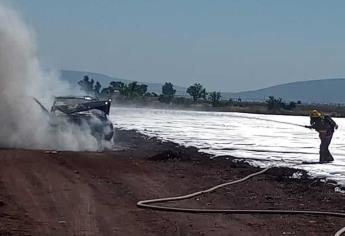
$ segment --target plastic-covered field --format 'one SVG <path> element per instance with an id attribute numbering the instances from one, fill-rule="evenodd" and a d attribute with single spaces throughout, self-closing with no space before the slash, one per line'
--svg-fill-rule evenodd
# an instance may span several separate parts
<path id="1" fill-rule="evenodd" d="M 149 136 L 158 137 L 163 140 L 169 140 L 185 146 L 193 146 L 199 148 L 203 152 L 215 155 L 230 155 L 245 159 L 252 164 L 264 167 L 271 165 L 295 167 L 307 170 L 311 175 L 331 179 L 345 185 L 345 119 L 340 118 L 335 120 L 340 127 L 334 134 L 330 149 L 336 161 L 326 164 L 302 164 L 302 162 L 317 162 L 319 158 L 318 154 L 320 142 L 316 131 L 293 125 L 288 123 L 303 125 L 309 125 L 309 118 L 298 116 L 264 115 L 236 113 L 168 110 L 141 108 L 125 108 L 113 107 L 110 118 L 117 128 L 128 129 L 134 129 Z"/>

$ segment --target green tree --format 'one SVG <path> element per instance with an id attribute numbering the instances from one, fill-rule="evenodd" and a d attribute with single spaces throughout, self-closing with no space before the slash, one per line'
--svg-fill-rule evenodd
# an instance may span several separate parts
<path id="1" fill-rule="evenodd" d="M 214 91 L 210 93 L 209 94 L 208 98 L 212 105 L 213 107 L 214 105 L 214 107 L 218 105 L 221 98 L 221 93 L 219 92 Z"/>
<path id="2" fill-rule="evenodd" d="M 173 99 L 176 92 L 172 83 L 168 82 L 166 82 L 162 87 L 162 93 L 159 97 L 159 101 L 166 103 L 170 103 Z"/>
<path id="3" fill-rule="evenodd" d="M 124 83 L 120 81 L 111 81 L 110 83 L 110 87 L 115 88 L 113 89 L 118 89 L 124 85 Z"/>
<path id="4" fill-rule="evenodd" d="M 112 94 L 111 89 L 110 91 L 110 87 L 106 87 L 108 88 L 103 88 L 101 91 L 99 96 L 103 98 L 111 98 Z"/>
<path id="5" fill-rule="evenodd" d="M 136 81 L 132 82 L 127 85 L 127 96 L 132 97 L 136 96 L 137 94 L 137 87 L 138 85 Z"/>
<path id="6" fill-rule="evenodd" d="M 121 96 L 128 96 L 128 88 L 127 84 L 124 83 L 120 81 L 111 81 L 108 88 L 108 93 L 111 93 L 113 95 L 115 91 L 118 91 Z"/>
<path id="7" fill-rule="evenodd" d="M 145 84 L 139 84 L 141 85 L 137 85 L 136 90 L 137 95 L 140 96 L 144 96 L 146 94 L 148 86 Z"/>
<path id="8" fill-rule="evenodd" d="M 115 91 L 118 91 L 120 95 L 125 96 L 127 96 L 128 92 L 128 88 L 126 84 L 120 81 L 111 81 L 109 87 L 109 92 L 113 95 Z"/>
<path id="9" fill-rule="evenodd" d="M 147 94 L 147 87 L 149 87 L 145 84 L 139 84 L 136 82 L 132 82 L 128 84 L 118 81 L 111 81 L 108 87 L 107 88 L 103 88 L 100 93 L 100 96 L 105 97 L 110 97 L 114 95 L 115 91 L 118 91 L 121 96 L 126 97 L 137 97 L 137 96 L 141 97 Z M 100 90 L 100 88 L 97 81 L 95 88 L 95 93 Z"/>
<path id="10" fill-rule="evenodd" d="M 123 82 L 119 81 L 111 81 L 110 84 L 109 88 L 111 88 L 114 92 L 115 90 L 120 91 L 121 89 L 122 88 L 123 88 L 125 84 Z"/>
<path id="11" fill-rule="evenodd" d="M 101 86 L 99 82 L 97 81 L 96 85 L 94 85 L 94 81 L 95 82 L 92 78 L 91 81 L 87 75 L 85 75 L 82 80 L 78 81 L 78 85 L 80 86 L 80 89 L 90 95 L 94 95 L 97 96 L 101 93 L 99 93 Z"/>
<path id="12" fill-rule="evenodd" d="M 195 102 L 200 98 L 206 99 L 206 94 L 207 96 L 206 89 L 199 83 L 195 83 L 195 84 L 188 87 L 186 92 L 192 97 L 194 102 Z"/>
<path id="13" fill-rule="evenodd" d="M 88 85 L 88 89 L 89 93 L 93 93 L 94 85 L 94 79 L 91 79 L 89 84 Z"/>
<path id="14" fill-rule="evenodd" d="M 296 108 L 296 103 L 292 101 L 287 105 L 285 103 L 284 106 L 285 104 L 284 109 L 288 110 L 292 110 Z"/>
<path id="15" fill-rule="evenodd" d="M 139 83 L 135 81 L 128 84 L 123 84 L 125 83 L 120 82 L 115 85 L 116 84 L 112 84 L 119 90 L 121 96 L 132 97 L 143 96 L 146 94 L 148 85 L 144 84 L 137 84 Z"/>
<path id="16" fill-rule="evenodd" d="M 122 83 L 121 85 L 120 83 L 119 91 L 120 95 L 124 96 L 128 96 L 128 88 L 127 84 Z"/>
<path id="17" fill-rule="evenodd" d="M 78 83 L 80 87 L 80 89 L 88 94 L 92 93 L 93 87 L 93 85 L 94 81 L 92 80 L 90 81 L 88 76 L 86 75 L 85 75 L 82 80 L 78 81 Z"/>
<path id="18" fill-rule="evenodd" d="M 279 99 L 274 98 L 274 96 L 269 96 L 269 98 L 266 102 L 267 104 L 267 108 L 270 110 L 280 110 L 278 109 L 292 110 L 296 108 L 296 102 L 291 101 L 291 102 L 287 104 L 288 103 L 283 102 L 282 98 L 277 98 Z"/>
<path id="19" fill-rule="evenodd" d="M 100 81 L 97 81 L 94 87 L 93 91 L 95 95 L 95 96 L 99 96 L 100 94 L 100 90 L 102 86 L 101 85 L 99 82 Z"/>
<path id="20" fill-rule="evenodd" d="M 267 104 L 267 108 L 270 110 L 278 110 L 282 108 L 285 108 L 286 106 L 286 105 L 282 100 L 282 98 L 278 98 L 277 100 L 274 96 L 269 96 L 269 98 L 266 102 Z"/>

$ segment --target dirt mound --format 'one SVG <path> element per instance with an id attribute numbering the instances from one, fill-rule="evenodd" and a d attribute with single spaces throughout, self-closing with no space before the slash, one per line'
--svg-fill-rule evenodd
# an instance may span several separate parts
<path id="1" fill-rule="evenodd" d="M 155 161 L 163 161 L 170 160 L 174 159 L 179 160 L 183 159 L 183 155 L 182 157 L 181 153 L 172 151 L 171 150 L 167 150 L 152 156 L 148 158 L 148 160 Z"/>
<path id="2" fill-rule="evenodd" d="M 309 177 L 306 171 L 297 169 L 294 169 L 286 167 L 274 167 L 269 170 L 268 170 L 267 174 L 272 176 L 272 177 L 278 181 L 282 181 L 287 179 L 296 178 L 301 179 L 305 179 L 309 178 Z"/>

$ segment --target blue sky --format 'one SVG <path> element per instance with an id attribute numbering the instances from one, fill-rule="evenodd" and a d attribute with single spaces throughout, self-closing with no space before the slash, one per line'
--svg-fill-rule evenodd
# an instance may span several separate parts
<path id="1" fill-rule="evenodd" d="M 24 19 L 36 31 L 38 54 L 43 65 L 58 69 L 68 69 L 97 72 L 126 79 L 151 82 L 161 82 L 170 81 L 177 85 L 187 86 L 195 82 L 201 82 L 208 90 L 237 91 L 260 88 L 281 83 L 304 80 L 345 77 L 345 1 L 299 0 L 177 0 L 171 1 L 157 0 L 4 0 L 0 1 L 9 3 L 22 14 Z"/>

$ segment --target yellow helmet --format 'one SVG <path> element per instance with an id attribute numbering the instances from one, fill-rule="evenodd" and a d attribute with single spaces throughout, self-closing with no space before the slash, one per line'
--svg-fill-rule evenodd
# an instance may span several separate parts
<path id="1" fill-rule="evenodd" d="M 322 115 L 319 111 L 315 110 L 314 110 L 310 112 L 310 118 L 320 118 Z"/>

